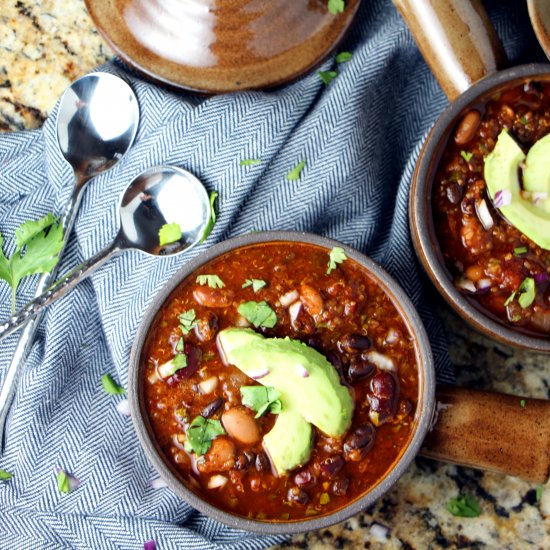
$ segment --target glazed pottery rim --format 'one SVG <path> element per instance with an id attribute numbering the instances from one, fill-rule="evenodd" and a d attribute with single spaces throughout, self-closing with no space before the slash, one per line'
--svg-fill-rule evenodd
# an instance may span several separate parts
<path id="1" fill-rule="evenodd" d="M 533 63 L 510 68 L 487 76 L 476 83 L 450 104 L 438 118 L 427 137 L 418 159 L 413 177 L 409 203 L 409 220 L 412 239 L 416 253 L 430 279 L 446 302 L 468 323 L 482 333 L 500 342 L 519 348 L 542 352 L 550 352 L 550 338 L 526 334 L 515 330 L 492 318 L 463 294 L 455 287 L 442 257 L 435 231 L 432 213 L 432 191 L 435 174 L 443 150 L 457 122 L 464 113 L 492 91 L 529 79 L 543 78 L 550 81 L 550 63 Z"/>
<path id="2" fill-rule="evenodd" d="M 406 293 L 386 271 L 370 258 L 342 243 L 310 233 L 286 231 L 266 231 L 239 236 L 220 243 L 201 253 L 178 270 L 153 298 L 139 326 L 130 355 L 128 377 L 128 394 L 132 421 L 141 446 L 150 462 L 172 492 L 202 513 L 232 527 L 262 534 L 293 534 L 324 528 L 347 519 L 361 512 L 388 491 L 401 476 L 418 453 L 431 424 L 435 405 L 435 370 L 429 340 L 420 317 Z M 143 369 L 140 364 L 143 349 L 152 324 L 160 310 L 180 283 L 190 274 L 203 264 L 225 253 L 238 248 L 270 242 L 292 242 L 316 245 L 329 250 L 335 246 L 342 247 L 347 256 L 363 266 L 376 282 L 388 295 L 398 310 L 410 332 L 414 336 L 419 378 L 419 395 L 417 412 L 415 416 L 415 428 L 406 447 L 383 479 L 369 491 L 332 513 L 315 518 L 283 522 L 254 520 L 227 512 L 211 504 L 189 489 L 178 477 L 152 436 L 143 400 Z"/>

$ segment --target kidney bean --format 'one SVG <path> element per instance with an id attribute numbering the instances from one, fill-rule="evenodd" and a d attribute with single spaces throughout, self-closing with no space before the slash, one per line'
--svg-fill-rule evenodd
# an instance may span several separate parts
<path id="1" fill-rule="evenodd" d="M 331 491 L 334 495 L 338 496 L 342 496 L 346 495 L 350 482 L 349 478 L 344 478 L 334 481 L 331 487 Z"/>
<path id="2" fill-rule="evenodd" d="M 397 387 L 396 380 L 392 374 L 388 371 L 384 371 L 376 374 L 371 381 L 371 389 L 374 394 L 379 397 L 388 399 L 394 397 Z"/>
<path id="3" fill-rule="evenodd" d="M 298 487 L 293 487 L 288 490 L 287 496 L 287 500 L 291 502 L 303 505 L 307 504 L 310 500 L 309 495 Z"/>
<path id="4" fill-rule="evenodd" d="M 269 461 L 266 456 L 263 452 L 261 452 L 257 454 L 255 462 L 255 466 L 257 471 L 260 472 L 266 472 L 270 470 L 270 465 Z"/>
<path id="5" fill-rule="evenodd" d="M 454 139 L 456 144 L 460 145 L 464 145 L 471 141 L 474 137 L 481 120 L 481 115 L 478 111 L 474 109 L 465 114 L 459 123 L 455 131 Z"/>
<path id="6" fill-rule="evenodd" d="M 255 460 L 255 454 L 251 451 L 246 451 L 240 453 L 236 460 L 235 465 L 236 470 L 245 470 L 249 468 Z"/>
<path id="7" fill-rule="evenodd" d="M 318 351 L 322 352 L 322 343 L 321 339 L 318 334 L 314 334 L 309 336 L 306 340 L 306 344 L 310 347 L 311 347 Z"/>
<path id="8" fill-rule="evenodd" d="M 314 485 L 315 481 L 315 477 L 308 468 L 304 468 L 297 472 L 294 477 L 294 481 L 299 487 L 306 488 Z"/>
<path id="9" fill-rule="evenodd" d="M 355 429 L 354 432 L 347 437 L 344 444 L 344 456 L 347 461 L 357 462 L 363 459 L 372 448 L 375 440 L 376 431 L 372 424 L 364 424 Z"/>
<path id="10" fill-rule="evenodd" d="M 324 302 L 322 297 L 320 293 L 312 287 L 306 284 L 302 284 L 300 290 L 300 299 L 308 313 L 313 316 L 317 315 L 322 312 L 324 306 Z"/>
<path id="11" fill-rule="evenodd" d="M 378 426 L 390 420 L 395 416 L 398 401 L 399 393 L 397 382 L 391 373 L 384 371 L 376 374 L 371 381 L 371 388 L 372 394 L 367 394 L 367 399 L 370 406 L 369 416 L 373 425 Z"/>
<path id="12" fill-rule="evenodd" d="M 201 415 L 205 418 L 209 418 L 215 414 L 224 404 L 224 400 L 220 397 L 218 397 L 202 409 Z"/>
<path id="13" fill-rule="evenodd" d="M 184 353 L 187 358 L 187 366 L 178 370 L 175 374 L 167 378 L 166 382 L 171 386 L 176 384 L 183 380 L 191 377 L 198 369 L 202 356 L 202 352 L 200 348 L 194 346 L 187 342 L 184 345 Z"/>
<path id="14" fill-rule="evenodd" d="M 257 424 L 252 416 L 243 409 L 234 407 L 224 412 L 221 419 L 224 427 L 228 434 L 235 439 L 244 444 L 253 444 L 260 440 L 260 432 Z"/>
<path id="15" fill-rule="evenodd" d="M 195 328 L 195 332 L 197 336 L 201 342 L 205 342 L 212 341 L 215 337 L 219 329 L 219 324 L 218 317 L 212 312 L 207 312 L 206 316 L 198 319 Z"/>
<path id="16" fill-rule="evenodd" d="M 213 308 L 218 308 L 227 307 L 231 305 L 234 299 L 234 291 L 227 289 L 212 288 L 207 286 L 198 286 L 193 292 L 193 296 L 197 303 L 203 306 Z"/>
<path id="17" fill-rule="evenodd" d="M 348 377 L 351 383 L 353 383 L 359 380 L 366 378 L 370 376 L 374 373 L 375 369 L 374 365 L 369 361 L 362 357 L 353 357 L 350 362 L 348 370 Z"/>
<path id="18" fill-rule="evenodd" d="M 335 455 L 337 456 L 332 456 L 325 459 L 320 463 L 320 469 L 323 476 L 329 479 L 333 478 L 343 467 L 345 463 L 340 455 Z"/>
<path id="19" fill-rule="evenodd" d="M 359 334 L 355 333 L 346 335 L 338 342 L 338 346 L 340 350 L 346 353 L 355 353 L 359 352 L 364 351 L 370 348 L 372 344 L 370 339 L 367 335 Z"/>

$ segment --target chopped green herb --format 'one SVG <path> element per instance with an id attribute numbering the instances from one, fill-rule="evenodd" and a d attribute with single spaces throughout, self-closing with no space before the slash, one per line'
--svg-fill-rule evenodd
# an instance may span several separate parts
<path id="1" fill-rule="evenodd" d="M 176 352 L 182 353 L 184 350 L 184 339 L 182 338 L 180 338 L 175 348 Z"/>
<path id="2" fill-rule="evenodd" d="M 61 470 L 58 474 L 57 477 L 57 482 L 58 488 L 61 493 L 63 493 L 67 494 L 71 492 L 70 481 L 68 476 L 65 471 Z"/>
<path id="3" fill-rule="evenodd" d="M 336 14 L 343 13 L 343 12 L 345 8 L 345 4 L 344 0 L 328 0 L 328 11 L 332 14 Z"/>
<path id="4" fill-rule="evenodd" d="M 505 307 L 509 305 L 514 299 L 516 295 L 516 292 L 513 292 L 506 300 L 504 303 L 504 305 Z"/>
<path id="5" fill-rule="evenodd" d="M 216 212 L 214 204 L 216 200 L 219 195 L 217 191 L 211 191 L 209 199 L 211 210 L 210 217 L 205 226 L 203 234 L 200 241 L 201 243 L 205 241 L 212 231 L 217 219 Z"/>
<path id="6" fill-rule="evenodd" d="M 528 250 L 527 247 L 523 246 L 522 247 L 518 247 L 514 248 L 514 255 L 518 256 L 523 254 L 527 253 Z"/>
<path id="7" fill-rule="evenodd" d="M 317 73 L 320 78 L 325 85 L 329 85 L 337 76 L 339 74 L 335 71 L 330 70 L 332 71 L 318 71 Z"/>
<path id="8" fill-rule="evenodd" d="M 447 509 L 452 515 L 460 517 L 478 517 L 480 514 L 480 508 L 476 499 L 469 495 L 464 495 L 456 498 L 452 498 L 447 502 L 446 507 Z"/>
<path id="9" fill-rule="evenodd" d="M 182 232 L 181 228 L 178 223 L 172 223 L 168 224 L 164 224 L 160 229 L 159 232 L 159 242 L 160 246 L 164 246 L 178 241 L 182 238 Z"/>
<path id="10" fill-rule="evenodd" d="M 521 408 L 525 408 L 526 404 L 526 400 L 525 399 L 521 399 L 520 402 L 520 406 Z"/>
<path id="11" fill-rule="evenodd" d="M 252 286 L 254 292 L 258 292 L 261 289 L 265 287 L 267 283 L 263 280 L 253 279 L 247 279 L 245 283 L 242 286 L 242 288 L 246 288 L 250 286 Z"/>
<path id="12" fill-rule="evenodd" d="M 243 159 L 245 160 L 241 160 L 239 164 L 240 164 L 241 167 L 256 165 L 261 164 L 262 161 L 259 159 Z"/>
<path id="13" fill-rule="evenodd" d="M 460 154 L 463 159 L 467 162 L 469 163 L 473 155 L 471 152 L 461 151 Z"/>
<path id="14" fill-rule="evenodd" d="M 247 320 L 257 328 L 261 326 L 269 328 L 273 328 L 277 322 L 277 318 L 275 313 L 269 305 L 264 301 L 259 302 L 250 301 L 242 303 L 238 307 L 238 312 Z"/>
<path id="15" fill-rule="evenodd" d="M 544 486 L 540 485 L 538 485 L 535 489 L 535 494 L 537 503 L 538 502 L 540 502 L 542 495 L 544 491 Z"/>
<path id="16" fill-rule="evenodd" d="M 341 247 L 333 247 L 329 254 L 329 262 L 328 262 L 326 274 L 330 274 L 337 266 L 339 264 L 346 260 L 347 258 L 344 251 Z"/>
<path id="17" fill-rule="evenodd" d="M 329 503 L 331 499 L 328 493 L 323 493 L 320 495 L 320 499 L 319 501 L 321 505 L 325 505 Z"/>
<path id="18" fill-rule="evenodd" d="M 200 275 L 196 277 L 196 282 L 201 285 L 207 285 L 212 288 L 223 288 L 225 285 L 218 275 L 211 274 L 207 274 L 205 275 Z"/>
<path id="19" fill-rule="evenodd" d="M 180 325 L 179 327 L 183 335 L 187 335 L 197 324 L 195 317 L 195 312 L 194 308 L 189 310 L 185 311 L 178 316 L 178 318 Z M 176 351 L 182 351 L 181 349 Z"/>
<path id="20" fill-rule="evenodd" d="M 6 481 L 13 478 L 13 474 L 5 470 L 1 469 L 0 470 L 0 480 L 2 481 Z"/>
<path id="21" fill-rule="evenodd" d="M 336 57 L 336 63 L 343 63 L 347 62 L 352 59 L 352 54 L 351 52 L 343 51 L 345 52 L 340 52 Z"/>
<path id="22" fill-rule="evenodd" d="M 202 416 L 197 416 L 192 422 L 186 432 L 187 439 L 186 444 L 186 448 L 192 451 L 199 456 L 204 455 L 210 448 L 213 440 L 218 436 L 224 434 L 225 432 L 219 420 L 207 419 Z"/>
<path id="23" fill-rule="evenodd" d="M 305 160 L 303 160 L 299 163 L 287 174 L 286 179 L 290 181 L 294 181 L 299 179 L 302 171 L 306 164 Z"/>
<path id="24" fill-rule="evenodd" d="M 520 119 L 521 124 L 526 125 L 527 123 L 527 118 L 524 116 L 523 115 Z"/>
<path id="25" fill-rule="evenodd" d="M 522 308 L 526 308 L 530 306 L 534 301 L 536 292 L 534 278 L 528 277 L 523 280 L 518 290 L 519 294 L 518 301 Z"/>
<path id="26" fill-rule="evenodd" d="M 279 414 L 282 409 L 282 404 L 280 400 L 280 392 L 272 387 L 260 386 L 242 386 L 240 390 L 242 398 L 242 404 L 257 412 L 255 418 L 259 418 L 268 411 L 275 414 Z"/>
<path id="27" fill-rule="evenodd" d="M 173 368 L 170 374 L 171 375 L 172 375 L 179 370 L 183 368 L 187 367 L 187 356 L 184 354 L 177 354 L 172 360 L 172 364 Z"/>
<path id="28" fill-rule="evenodd" d="M 104 374 L 101 378 L 102 385 L 105 392 L 111 395 L 125 394 L 125 391 L 123 387 L 118 385 L 113 379 L 110 374 Z"/>
<path id="29" fill-rule="evenodd" d="M 56 223 L 56 220 L 52 214 L 48 214 L 38 220 L 25 222 L 16 230 L 15 237 L 16 248 L 9 261 L 2 251 L 3 238 L 0 233 L 0 278 L 7 282 L 11 288 L 11 311 L 15 313 L 16 297 L 16 291 L 21 280 L 30 275 L 40 273 L 48 273 L 54 268 L 58 261 L 58 256 L 63 246 L 63 229 L 61 225 Z"/>

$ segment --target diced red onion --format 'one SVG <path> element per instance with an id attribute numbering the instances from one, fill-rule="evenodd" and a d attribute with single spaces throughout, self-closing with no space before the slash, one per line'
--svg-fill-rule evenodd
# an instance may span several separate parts
<path id="1" fill-rule="evenodd" d="M 533 277 L 536 283 L 541 283 L 545 282 L 549 280 L 548 274 L 546 272 L 542 272 L 535 275 Z"/>
<path id="2" fill-rule="evenodd" d="M 387 542 L 390 530 L 385 526 L 375 522 L 373 522 L 369 530 L 371 535 L 378 540 L 382 542 Z"/>
<path id="3" fill-rule="evenodd" d="M 217 474 L 209 478 L 207 485 L 208 489 L 215 489 L 223 487 L 228 482 L 228 478 L 224 476 Z"/>
<path id="4" fill-rule="evenodd" d="M 156 544 L 154 540 L 149 540 L 144 543 L 144 550 L 156 550 Z"/>
<path id="5" fill-rule="evenodd" d="M 306 378 L 310 376 L 309 372 L 307 370 L 303 365 L 299 364 L 298 363 L 295 367 L 297 372 L 300 377 Z"/>
<path id="6" fill-rule="evenodd" d="M 384 340 L 385 344 L 392 345 L 398 342 L 398 341 L 400 337 L 401 336 L 399 331 L 392 327 L 388 331 Z"/>
<path id="7" fill-rule="evenodd" d="M 216 346 L 218 350 L 220 358 L 224 366 L 228 366 L 229 364 L 227 360 L 227 358 L 222 345 L 219 338 L 219 332 L 216 338 Z"/>
<path id="8" fill-rule="evenodd" d="M 70 491 L 72 491 L 78 488 L 80 484 L 81 483 L 79 479 L 61 468 L 57 467 L 55 471 L 57 475 L 63 471 L 65 474 L 69 482 L 69 487 Z"/>
<path id="9" fill-rule="evenodd" d="M 255 380 L 258 380 L 266 376 L 270 373 L 269 369 L 266 367 L 262 367 L 255 371 L 252 371 L 249 375 L 249 377 Z"/>
<path id="10" fill-rule="evenodd" d="M 481 294 L 485 293 L 489 291 L 492 285 L 492 281 L 489 279 L 485 278 L 478 280 L 477 287 L 477 294 Z"/>
<path id="11" fill-rule="evenodd" d="M 478 290 L 477 289 L 474 283 L 469 279 L 465 277 L 460 277 L 455 283 L 456 286 L 461 289 L 469 292 L 474 293 Z"/>
<path id="12" fill-rule="evenodd" d="M 366 359 L 372 363 L 377 367 L 382 370 L 387 371 L 395 371 L 395 366 L 393 360 L 387 356 L 378 352 L 374 350 L 371 350 L 365 355 Z"/>
<path id="13" fill-rule="evenodd" d="M 153 489 L 159 489 L 167 487 L 167 483 L 162 479 L 161 478 L 157 478 L 149 481 L 149 486 Z"/>
<path id="14" fill-rule="evenodd" d="M 285 307 L 285 308 L 289 306 L 297 300 L 298 300 L 299 296 L 298 292 L 297 290 L 293 290 L 283 294 L 279 299 L 280 304 L 281 302 L 281 306 Z"/>
<path id="15" fill-rule="evenodd" d="M 511 191 L 507 189 L 503 189 L 496 192 L 494 197 L 493 204 L 495 208 L 501 208 L 510 204 L 512 200 L 512 195 Z"/>
<path id="16" fill-rule="evenodd" d="M 302 305 L 301 301 L 296 301 L 290 306 L 288 310 L 289 312 L 291 323 L 294 324 L 301 310 L 302 306 Z"/>
<path id="17" fill-rule="evenodd" d="M 197 385 L 200 392 L 203 395 L 211 393 L 215 390 L 217 386 L 219 381 L 216 376 L 212 376 L 202 381 Z"/>
<path id="18" fill-rule="evenodd" d="M 119 401 L 116 406 L 118 412 L 123 415 L 126 416 L 130 416 L 130 412 L 129 403 L 128 399 L 124 399 L 120 401 Z"/>
<path id="19" fill-rule="evenodd" d="M 494 226 L 494 221 L 487 205 L 486 201 L 483 199 L 479 199 L 475 201 L 475 210 L 478 218 L 485 230 L 489 230 Z"/>
<path id="20" fill-rule="evenodd" d="M 548 198 L 548 193 L 546 192 L 534 192 L 532 195 L 532 199 L 534 204 L 536 205 L 541 201 L 547 200 Z"/>

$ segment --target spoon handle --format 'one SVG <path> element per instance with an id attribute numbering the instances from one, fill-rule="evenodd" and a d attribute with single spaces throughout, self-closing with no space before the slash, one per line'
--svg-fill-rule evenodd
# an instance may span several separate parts
<path id="1" fill-rule="evenodd" d="M 116 243 L 114 243 L 75 268 L 51 287 L 45 292 L 30 302 L 9 319 L 8 321 L 0 325 L 0 340 L 1 340 L 30 321 L 43 311 L 46 307 L 56 301 L 70 291 L 80 282 L 91 274 L 114 255 L 118 254 L 121 250 Z"/>

